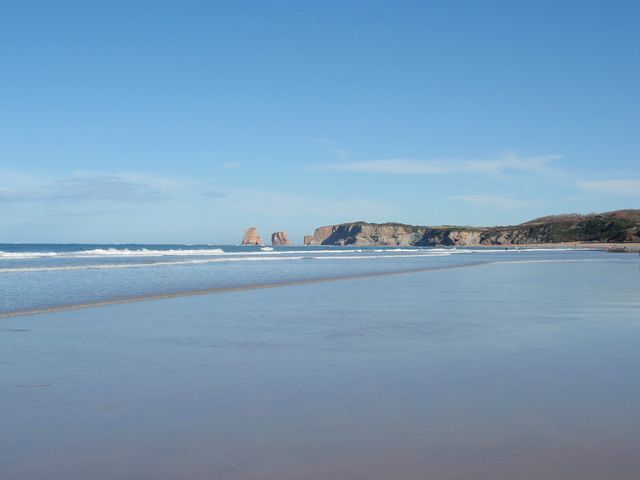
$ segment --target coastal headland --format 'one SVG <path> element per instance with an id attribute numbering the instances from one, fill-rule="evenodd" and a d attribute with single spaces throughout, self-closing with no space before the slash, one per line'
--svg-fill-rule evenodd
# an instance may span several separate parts
<path id="1" fill-rule="evenodd" d="M 304 236 L 304 245 L 410 246 L 534 246 L 588 248 L 604 248 L 625 251 L 638 251 L 640 247 L 640 210 L 629 209 L 583 215 L 579 214 L 570 214 L 542 217 L 518 225 L 486 227 L 456 226 L 425 226 L 396 223 L 370 223 L 362 221 L 317 227 L 313 235 Z"/>

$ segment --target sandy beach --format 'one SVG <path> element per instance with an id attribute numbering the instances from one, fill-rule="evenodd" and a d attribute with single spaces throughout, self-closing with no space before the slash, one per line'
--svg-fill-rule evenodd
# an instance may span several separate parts
<path id="1" fill-rule="evenodd" d="M 606 261 L 532 263 L 525 261 L 359 278 L 138 302 L 1 319 L 2 410 L 0 414 L 0 460 L 6 480 L 71 479 L 300 479 L 497 479 L 636 480 L 639 469 L 637 432 L 640 427 L 637 346 L 640 336 L 638 292 L 640 281 L 635 256 L 606 257 Z"/>

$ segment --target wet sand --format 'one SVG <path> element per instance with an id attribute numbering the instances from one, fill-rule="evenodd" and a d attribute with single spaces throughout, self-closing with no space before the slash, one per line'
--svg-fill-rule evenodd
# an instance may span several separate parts
<path id="1" fill-rule="evenodd" d="M 357 279 L 372 277 L 401 275 L 432 271 L 465 268 L 470 268 L 487 264 L 492 262 L 473 262 L 468 264 L 456 265 L 444 265 L 413 269 L 394 271 L 370 272 L 351 275 L 341 275 L 311 279 L 252 284 L 230 287 L 221 287 L 165 293 L 124 297 L 101 301 L 78 303 L 72 303 L 58 306 L 0 312 L 0 319 L 21 316 L 26 316 L 108 306 L 128 303 L 176 298 L 237 292 L 306 285 Z"/>
<path id="2" fill-rule="evenodd" d="M 501 247 L 512 249 L 517 248 L 535 248 L 539 249 L 552 248 L 556 249 L 567 248 L 574 248 L 592 250 L 612 251 L 625 250 L 630 253 L 636 253 L 640 252 L 640 243 L 629 242 L 625 243 L 605 242 L 561 242 L 559 243 L 531 244 L 509 245 L 505 245 Z M 502 246 L 493 246 L 490 248 L 500 247 Z"/>
<path id="3" fill-rule="evenodd" d="M 515 263 L 433 271 L 167 299 L 1 319 L 0 324 L 0 432 L 1 477 L 8 480 L 39 479 L 406 479 L 637 480 L 640 469 L 640 365 L 636 348 L 640 341 L 640 271 L 637 262 L 623 260 L 606 263 Z"/>

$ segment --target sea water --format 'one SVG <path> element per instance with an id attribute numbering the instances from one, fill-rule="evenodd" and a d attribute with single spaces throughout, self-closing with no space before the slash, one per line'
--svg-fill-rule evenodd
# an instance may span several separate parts
<path id="1" fill-rule="evenodd" d="M 205 245 L 92 245 L 0 244 L 0 313 L 14 312 L 119 299 L 211 289 L 308 280 L 345 276 L 456 266 L 488 262 L 517 261 L 581 261 L 588 262 L 614 260 L 610 254 L 567 249 L 562 250 L 438 248 L 391 247 L 249 247 Z"/>

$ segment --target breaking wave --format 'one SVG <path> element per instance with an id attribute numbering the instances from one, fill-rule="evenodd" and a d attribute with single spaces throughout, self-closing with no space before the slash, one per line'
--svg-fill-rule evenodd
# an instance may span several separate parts
<path id="1" fill-rule="evenodd" d="M 0 273 L 40 272 L 59 271 L 115 269 L 139 268 L 165 266 L 194 265 L 229 262 L 281 261 L 314 260 L 373 260 L 395 258 L 417 258 L 449 256 L 452 252 L 443 252 L 404 254 L 378 255 L 317 255 L 317 252 L 303 252 L 307 255 L 269 256 L 221 256 L 217 258 L 162 261 L 138 263 L 116 263 L 49 266 L 0 268 Z"/>
<path id="2" fill-rule="evenodd" d="M 53 252 L 39 252 L 35 251 L 15 252 L 0 251 L 0 259 L 23 259 L 56 257 L 65 258 L 88 258 L 111 257 L 156 257 L 197 256 L 248 256 L 263 255 L 276 256 L 298 254 L 320 254 L 329 253 L 337 255 L 341 255 L 352 253 L 361 253 L 367 251 L 375 253 L 398 252 L 413 252 L 417 254 L 427 251 L 431 253 L 438 252 L 452 252 L 456 250 L 446 249 L 409 249 L 403 248 L 366 250 L 360 249 L 336 249 L 314 250 L 275 250 L 270 247 L 263 247 L 258 251 L 238 251 L 228 252 L 221 248 L 203 249 L 150 249 L 144 248 L 138 249 L 116 248 L 101 248 L 89 250 L 84 250 Z"/>
<path id="3" fill-rule="evenodd" d="M 129 249 L 108 248 L 102 249 L 83 250 L 64 252 L 10 252 L 0 251 L 0 258 L 14 258 L 18 259 L 52 257 L 81 258 L 102 257 L 106 256 L 113 257 L 122 257 L 137 256 L 141 257 L 162 256 L 204 256 L 225 254 L 224 250 L 219 248 L 209 249 L 178 249 L 156 250 L 143 248 L 141 249 Z"/>

